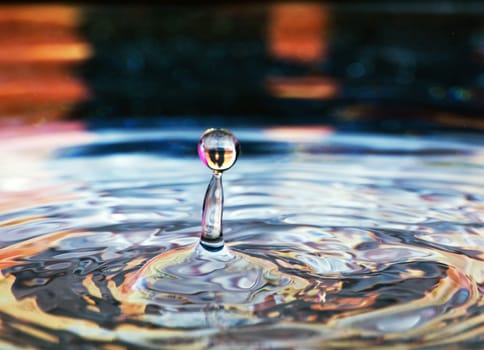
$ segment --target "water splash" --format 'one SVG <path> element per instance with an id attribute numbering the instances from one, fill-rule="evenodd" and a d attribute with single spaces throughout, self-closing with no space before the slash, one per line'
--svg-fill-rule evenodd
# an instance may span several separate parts
<path id="1" fill-rule="evenodd" d="M 205 195 L 203 204 L 201 236 L 197 245 L 163 253 L 151 260 L 139 271 L 127 278 L 121 289 L 120 299 L 157 307 L 159 316 L 156 322 L 181 328 L 224 327 L 262 322 L 255 313 L 273 305 L 269 300 L 287 302 L 306 286 L 307 282 L 302 279 L 280 273 L 276 264 L 266 260 L 249 256 L 240 252 L 234 252 L 224 244 L 222 227 L 223 201 L 222 173 L 234 165 L 240 152 L 239 142 L 227 129 L 209 129 L 201 136 L 198 147 L 198 154 L 203 163 L 214 171 Z"/>

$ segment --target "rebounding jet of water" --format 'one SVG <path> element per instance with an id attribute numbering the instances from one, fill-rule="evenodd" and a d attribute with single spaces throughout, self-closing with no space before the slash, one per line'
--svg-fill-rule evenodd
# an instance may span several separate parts
<path id="1" fill-rule="evenodd" d="M 222 173 L 232 167 L 235 163 L 240 152 L 240 144 L 236 137 L 229 131 L 225 129 L 208 129 L 203 134 L 198 144 L 198 154 L 203 163 L 213 171 L 213 175 L 206 192 L 203 206 L 202 221 L 202 229 L 200 245 L 206 249 L 212 251 L 217 251 L 222 249 L 224 245 L 222 223 L 224 195 L 223 197 Z"/>

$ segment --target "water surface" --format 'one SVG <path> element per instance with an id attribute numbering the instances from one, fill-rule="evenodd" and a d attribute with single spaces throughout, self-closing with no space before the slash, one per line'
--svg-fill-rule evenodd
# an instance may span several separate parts
<path id="1" fill-rule="evenodd" d="M 285 289 L 261 283 L 250 285 L 255 294 L 230 293 L 230 285 L 220 281 L 223 298 L 204 299 L 202 286 L 198 293 L 185 294 L 177 306 L 171 302 L 182 295 L 183 280 L 179 280 L 163 293 L 169 299 L 131 298 L 136 293 L 132 279 L 141 276 L 147 263 L 158 256 L 177 257 L 198 243 L 202 198 L 211 175 L 197 158 L 196 145 L 202 130 L 108 131 L 14 134 L 2 138 L 0 177 L 0 348 L 64 349 L 253 348 L 386 348 L 397 345 L 407 349 L 478 348 L 483 341 L 484 307 L 484 144 L 479 137 L 454 135 L 425 137 L 327 133 L 304 134 L 295 130 L 234 130 L 242 145 L 242 154 L 236 166 L 224 175 L 225 197 L 224 234 L 228 248 L 258 266 L 267 266 L 282 277 Z M 239 290 L 245 286 L 241 276 Z"/>

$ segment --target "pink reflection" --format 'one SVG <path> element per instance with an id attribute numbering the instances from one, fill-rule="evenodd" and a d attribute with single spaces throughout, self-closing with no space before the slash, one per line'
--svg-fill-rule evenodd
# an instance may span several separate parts
<path id="1" fill-rule="evenodd" d="M 37 125 L 24 125 L 13 127 L 5 127 L 0 129 L 0 138 L 2 141 L 2 147 L 0 154 L 7 153 L 10 149 L 18 151 L 23 149 L 27 150 L 36 151 L 72 145 L 89 142 L 95 138 L 94 134 L 87 131 L 83 122 L 51 122 L 49 123 L 40 123 Z"/>
<path id="2" fill-rule="evenodd" d="M 330 134 L 334 133 L 334 128 L 327 126 L 306 126 L 302 127 L 284 126 L 278 127 L 273 127 L 265 129 L 264 132 L 270 140 L 284 141 L 293 142 L 299 142 L 303 143 L 308 142 L 316 142 L 320 141 L 325 138 Z"/>

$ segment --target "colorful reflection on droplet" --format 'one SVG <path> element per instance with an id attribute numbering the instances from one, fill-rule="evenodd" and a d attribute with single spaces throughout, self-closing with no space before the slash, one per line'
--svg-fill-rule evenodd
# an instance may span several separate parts
<path id="1" fill-rule="evenodd" d="M 218 172 L 222 172 L 232 167 L 235 163 L 240 152 L 240 143 L 230 131 L 223 129 L 209 129 L 201 136 L 198 146 L 198 153 L 200 158 L 205 165 L 214 171 Z"/>

